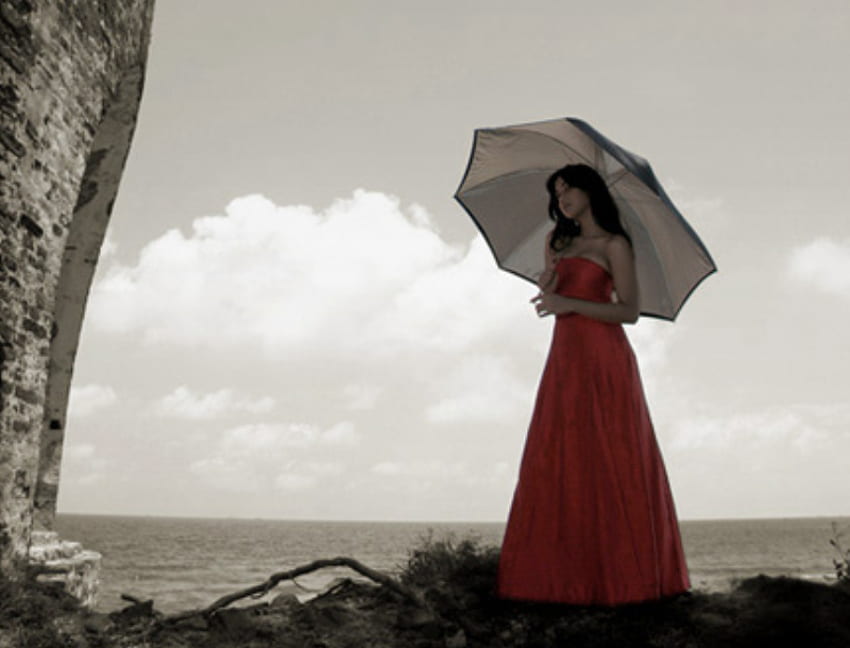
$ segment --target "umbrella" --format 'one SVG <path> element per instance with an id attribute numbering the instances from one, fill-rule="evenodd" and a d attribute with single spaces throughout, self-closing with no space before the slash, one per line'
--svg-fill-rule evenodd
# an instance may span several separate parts
<path id="1" fill-rule="evenodd" d="M 455 196 L 477 225 L 491 249 L 499 267 L 534 282 L 544 268 L 543 250 L 546 236 L 554 225 L 548 216 L 548 196 L 544 182 L 553 172 L 567 164 L 582 163 L 592 166 L 604 178 L 619 209 L 622 223 L 631 238 L 634 251 L 642 314 L 673 321 L 684 302 L 701 281 L 716 270 L 713 260 L 698 236 L 681 215 L 657 180 L 648 161 L 624 149 L 578 118 L 564 118 L 497 128 L 477 129 L 467 170 Z"/>

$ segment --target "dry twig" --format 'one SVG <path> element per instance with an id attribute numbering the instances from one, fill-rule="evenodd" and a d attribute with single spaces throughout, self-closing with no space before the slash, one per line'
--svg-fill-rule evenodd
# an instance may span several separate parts
<path id="1" fill-rule="evenodd" d="M 406 587 L 388 575 L 374 570 L 351 558 L 343 557 L 328 559 L 320 559 L 293 569 L 276 573 L 270 576 L 265 582 L 227 595 L 220 598 L 207 607 L 199 610 L 191 610 L 166 617 L 162 620 L 162 624 L 172 624 L 191 618 L 199 616 L 207 619 L 216 611 L 246 597 L 258 598 L 266 594 L 280 582 L 293 579 L 304 574 L 328 567 L 348 567 L 375 582 L 395 592 L 420 607 L 425 607 L 425 602 L 417 592 Z"/>

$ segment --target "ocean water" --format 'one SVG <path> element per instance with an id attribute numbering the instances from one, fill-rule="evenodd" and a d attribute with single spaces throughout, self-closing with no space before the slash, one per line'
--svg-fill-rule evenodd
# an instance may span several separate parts
<path id="1" fill-rule="evenodd" d="M 120 598 L 122 592 L 143 599 L 153 598 L 157 609 L 167 613 L 206 606 L 221 596 L 260 583 L 271 574 L 322 558 L 348 556 L 378 570 L 395 573 L 405 564 L 411 550 L 430 533 L 435 538 L 451 536 L 459 540 L 473 535 L 484 544 L 501 544 L 504 523 L 355 522 L 167 518 L 59 514 L 55 527 L 63 539 L 78 541 L 103 555 L 98 610 L 110 611 L 126 605 Z M 724 589 L 736 579 L 759 574 L 788 575 L 826 582 L 834 577 L 833 559 L 838 555 L 830 544 L 834 523 L 850 544 L 850 518 L 824 518 L 682 521 L 680 525 L 693 586 L 705 590 Z M 338 576 L 357 576 L 347 568 L 333 568 L 300 577 L 297 584 L 281 583 L 270 596 L 289 591 L 306 598 Z"/>

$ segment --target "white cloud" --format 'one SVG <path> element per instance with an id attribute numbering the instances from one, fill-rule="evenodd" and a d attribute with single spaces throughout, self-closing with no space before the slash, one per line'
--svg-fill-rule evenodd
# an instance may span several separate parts
<path id="1" fill-rule="evenodd" d="M 327 459 L 326 452 L 341 447 L 359 444 L 360 438 L 353 423 L 344 421 L 323 430 L 317 425 L 302 423 L 263 423 L 238 426 L 223 432 L 208 456 L 194 461 L 189 471 L 217 489 L 235 492 L 258 492 L 270 488 L 292 491 L 309 488 L 322 480 L 341 474 L 345 468 L 340 461 Z"/>
<path id="2" fill-rule="evenodd" d="M 725 416 L 697 415 L 679 422 L 675 427 L 671 445 L 671 449 L 703 449 L 735 451 L 751 457 L 758 457 L 767 452 L 785 453 L 790 449 L 805 454 L 811 452 L 818 446 L 841 434 L 850 419 L 850 406 L 834 405 L 790 405 L 753 412 L 743 412 Z"/>
<path id="3" fill-rule="evenodd" d="M 89 416 L 95 412 L 110 406 L 117 401 L 117 396 L 115 391 L 112 387 L 93 384 L 78 387 L 74 386 L 71 388 L 69 398 L 69 416 L 74 417 L 84 417 Z"/>
<path id="4" fill-rule="evenodd" d="M 666 465 L 677 501 L 688 514 L 684 517 L 726 517 L 731 513 L 744 517 L 826 515 L 841 511 L 843 495 L 846 491 L 846 458 L 850 452 L 850 404 L 789 404 L 756 411 L 721 414 L 694 414 L 673 427 L 674 436 L 666 446 Z"/>
<path id="5" fill-rule="evenodd" d="M 223 456 L 228 457 L 250 456 L 257 458 L 264 457 L 272 461 L 281 454 L 285 455 L 287 450 L 291 448 L 303 448 L 313 444 L 319 439 L 320 431 L 318 427 L 310 424 L 264 424 L 260 423 L 240 426 L 229 430 L 224 433 L 219 446 Z"/>
<path id="6" fill-rule="evenodd" d="M 256 414 L 269 412 L 273 409 L 275 404 L 274 399 L 267 397 L 253 399 L 237 395 L 232 389 L 224 389 L 205 394 L 197 393 L 184 386 L 179 386 L 172 393 L 165 396 L 155 403 L 154 410 L 162 416 L 193 420 L 209 420 L 232 414 Z"/>
<path id="7" fill-rule="evenodd" d="M 235 199 L 227 206 L 225 215 L 195 219 L 190 236 L 173 229 L 143 248 L 136 266 L 113 265 L 93 288 L 88 315 L 97 328 L 115 333 L 140 331 L 147 342 L 218 348 L 257 345 L 276 352 L 296 352 L 308 345 L 321 346 L 327 354 L 353 353 L 390 356 L 400 348 L 463 349 L 495 331 L 510 331 L 532 291 L 532 287 L 497 270 L 486 244 L 479 235 L 465 251 L 440 239 L 421 205 L 402 210 L 396 197 L 357 189 L 350 200 L 338 200 L 321 213 L 305 206 L 278 207 L 258 194 Z"/>
<path id="8" fill-rule="evenodd" d="M 116 256 L 118 249 L 118 245 L 112 237 L 110 231 L 108 230 L 102 242 L 99 257 L 99 262 L 102 262 Z"/>
<path id="9" fill-rule="evenodd" d="M 820 237 L 802 246 L 793 249 L 790 255 L 788 266 L 788 271 L 793 278 L 805 282 L 826 293 L 850 298 L 850 240 L 837 241 L 824 237 Z"/>
<path id="10" fill-rule="evenodd" d="M 630 342 L 640 360 L 640 370 L 643 375 L 649 374 L 659 371 L 667 361 L 670 344 L 677 330 L 673 323 L 650 318 L 641 318 L 636 325 L 624 327 Z"/>

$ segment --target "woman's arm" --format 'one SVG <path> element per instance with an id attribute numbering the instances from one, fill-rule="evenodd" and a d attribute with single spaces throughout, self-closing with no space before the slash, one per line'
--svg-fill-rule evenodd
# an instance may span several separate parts
<path id="1" fill-rule="evenodd" d="M 607 244 L 606 251 L 618 299 L 617 302 L 604 303 L 560 296 L 551 292 L 543 291 L 532 299 L 540 316 L 576 313 L 606 322 L 619 323 L 635 323 L 639 315 L 639 299 L 633 253 L 630 245 L 626 239 L 618 235 Z"/>

